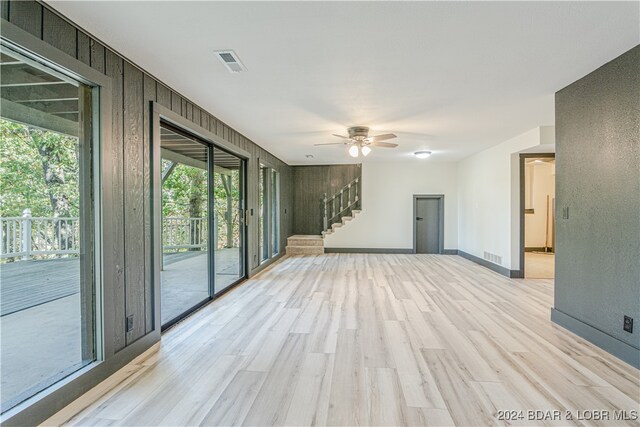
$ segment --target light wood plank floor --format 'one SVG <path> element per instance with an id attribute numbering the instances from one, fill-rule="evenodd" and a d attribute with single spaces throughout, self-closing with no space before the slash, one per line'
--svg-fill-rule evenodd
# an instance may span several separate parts
<path id="1" fill-rule="evenodd" d="M 90 425 L 345 425 L 602 425 L 638 425 L 637 421 L 566 420 L 566 410 L 575 417 L 585 410 L 638 410 L 640 398 L 640 372 L 549 321 L 553 283 L 548 280 L 510 280 L 457 256 L 329 254 L 312 257 L 290 257 L 200 311 L 165 334 L 162 342 L 46 422 L 50 424 Z M 562 411 L 560 421 L 528 420 L 528 411 L 554 411 Z M 499 420 L 499 411 L 523 411 L 524 421 Z"/>

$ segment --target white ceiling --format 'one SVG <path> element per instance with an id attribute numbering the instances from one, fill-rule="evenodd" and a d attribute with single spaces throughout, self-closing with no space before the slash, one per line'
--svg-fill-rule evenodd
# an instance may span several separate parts
<path id="1" fill-rule="evenodd" d="M 375 149 L 366 161 L 398 161 L 411 158 L 411 153 L 422 148 L 435 152 L 429 161 L 455 161 L 540 125 L 554 124 L 554 92 L 569 84 L 640 43 L 640 2 L 166 2 L 83 2 L 49 1 L 53 7 L 155 76 L 277 156 L 291 164 L 351 162 L 343 146 L 313 147 L 314 143 L 336 142 L 331 133 L 346 134 L 347 126 L 368 125 L 376 133 L 395 132 L 397 149 Z M 212 51 L 234 49 L 249 71 L 231 75 Z"/>

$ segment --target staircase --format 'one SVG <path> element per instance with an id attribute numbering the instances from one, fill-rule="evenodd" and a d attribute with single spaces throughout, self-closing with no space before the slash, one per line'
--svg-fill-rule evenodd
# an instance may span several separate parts
<path id="1" fill-rule="evenodd" d="M 319 255 L 324 254 L 324 237 L 334 232 L 339 228 L 345 225 L 361 212 L 360 208 L 361 204 L 361 178 L 358 177 L 340 189 L 337 193 L 328 198 L 325 193 L 321 201 L 321 206 L 322 228 L 321 235 L 293 235 L 287 239 L 286 251 L 287 255 Z"/>
<path id="2" fill-rule="evenodd" d="M 319 255 L 324 254 L 324 244 L 323 237 L 319 235 L 293 235 L 287 239 L 286 251 L 287 255 Z"/>
<path id="3" fill-rule="evenodd" d="M 322 200 L 321 204 L 323 223 L 323 227 L 322 236 L 333 233 L 337 228 L 341 227 L 354 218 L 360 212 L 361 202 L 361 177 L 358 177 L 340 189 L 337 193 L 330 197 L 325 194 Z"/>
<path id="4" fill-rule="evenodd" d="M 341 221 L 333 223 L 329 229 L 322 231 L 322 237 L 324 237 L 331 234 L 335 232 L 335 230 L 343 226 L 348 222 L 355 218 L 361 211 L 362 210 L 355 210 L 355 209 L 351 211 L 351 215 L 341 217 Z"/>

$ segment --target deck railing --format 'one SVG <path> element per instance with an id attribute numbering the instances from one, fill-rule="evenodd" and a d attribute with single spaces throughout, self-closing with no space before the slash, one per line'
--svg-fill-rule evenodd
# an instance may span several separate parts
<path id="1" fill-rule="evenodd" d="M 177 251 L 181 249 L 199 249 L 204 250 L 207 246 L 207 241 L 208 231 L 206 218 L 191 218 L 165 217 L 163 220 L 162 236 L 163 246 L 163 252 L 173 251 Z"/>
<path id="2" fill-rule="evenodd" d="M 80 247 L 80 222 L 78 218 L 66 217 L 32 217 L 30 209 L 25 209 L 22 217 L 0 217 L 0 259 L 9 258 L 20 258 L 24 260 L 42 256 L 78 254 Z M 178 251 L 182 249 L 206 249 L 208 232 L 206 218 L 186 218 L 168 217 L 163 219 L 163 251 Z"/>
<path id="3" fill-rule="evenodd" d="M 65 217 L 32 217 L 30 209 L 24 209 L 22 217 L 8 217 L 0 218 L 0 230 L 1 234 L 0 245 L 0 258 L 20 257 L 25 261 L 34 256 L 54 254 L 60 255 L 67 254 L 75 254 L 79 252 L 79 218 Z"/>

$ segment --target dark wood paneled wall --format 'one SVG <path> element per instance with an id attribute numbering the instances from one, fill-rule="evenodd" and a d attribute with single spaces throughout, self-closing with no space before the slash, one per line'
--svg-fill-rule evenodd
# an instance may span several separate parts
<path id="1" fill-rule="evenodd" d="M 333 195 L 350 182 L 361 175 L 361 164 L 352 165 L 299 166 L 291 166 L 293 178 L 293 209 L 294 213 L 293 222 L 293 234 L 319 234 L 322 230 L 321 199 L 325 193 L 329 196 Z"/>
<path id="2" fill-rule="evenodd" d="M 151 269 L 150 152 L 152 145 L 150 125 L 150 101 L 155 101 L 189 120 L 250 153 L 248 164 L 248 208 L 254 210 L 254 216 L 249 218 L 248 246 L 249 270 L 256 270 L 258 266 L 254 256 L 258 251 L 258 229 L 257 218 L 258 196 L 258 167 L 260 159 L 272 165 L 281 173 L 281 252 L 285 251 L 286 239 L 293 231 L 292 217 L 292 172 L 289 166 L 217 118 L 153 77 L 41 3 L 34 1 L 2 0 L 0 4 L 1 17 L 112 79 L 112 150 L 102 155 L 109 156 L 113 178 L 111 188 L 103 188 L 103 192 L 109 192 L 112 203 L 104 207 L 104 220 L 109 222 L 109 229 L 118 231 L 104 236 L 103 243 L 105 252 L 104 280 L 113 284 L 114 294 L 110 297 L 114 300 L 115 319 L 123 319 L 122 328 L 115 327 L 115 337 L 106 337 L 113 340 L 116 351 L 121 350 L 154 329 L 153 320 Z M 134 329 L 125 334 L 124 319 L 130 315 L 134 316 Z"/>

